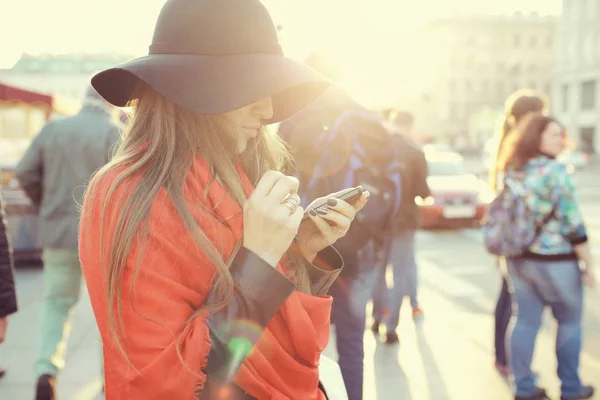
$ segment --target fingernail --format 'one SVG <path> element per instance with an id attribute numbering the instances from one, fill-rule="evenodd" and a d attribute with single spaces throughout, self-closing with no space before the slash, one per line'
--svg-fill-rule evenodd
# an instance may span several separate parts
<path id="1" fill-rule="evenodd" d="M 312 208 L 309 212 L 310 215 L 312 216 L 316 216 L 317 214 Z"/>
<path id="2" fill-rule="evenodd" d="M 327 215 L 328 213 L 328 211 L 327 210 L 323 210 L 319 209 L 321 210 L 317 210 L 317 213 L 321 215 Z"/>
<path id="3" fill-rule="evenodd" d="M 333 198 L 331 198 L 327 200 L 327 204 L 332 207 L 337 205 L 337 199 Z"/>

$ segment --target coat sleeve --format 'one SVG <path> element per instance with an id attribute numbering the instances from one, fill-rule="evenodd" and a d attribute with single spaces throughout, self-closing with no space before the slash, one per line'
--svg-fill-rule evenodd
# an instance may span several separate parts
<path id="1" fill-rule="evenodd" d="M 17 165 L 15 173 L 17 179 L 21 187 L 28 197 L 36 207 L 40 206 L 42 200 L 43 188 L 43 142 L 50 125 L 46 125 L 34 138 L 32 142 L 22 158 Z"/>
<path id="2" fill-rule="evenodd" d="M 6 222 L 6 216 L 3 197 L 0 190 L 0 318 L 4 317 L 17 311 L 17 305 L 13 267 L 13 258 L 11 245 Z"/>
<path id="3" fill-rule="evenodd" d="M 415 165 L 414 168 L 415 187 L 416 189 L 415 193 L 422 198 L 430 197 L 431 193 L 427 183 L 428 169 L 427 162 L 424 153 L 417 149 L 414 158 Z"/>
<path id="4" fill-rule="evenodd" d="M 576 190 L 573 180 L 563 164 L 557 162 L 552 165 L 549 177 L 549 184 L 552 195 L 556 204 L 556 213 L 562 223 L 561 234 L 574 246 L 584 243 L 588 241 L 587 230 L 585 226 L 582 214 L 576 196 Z"/>

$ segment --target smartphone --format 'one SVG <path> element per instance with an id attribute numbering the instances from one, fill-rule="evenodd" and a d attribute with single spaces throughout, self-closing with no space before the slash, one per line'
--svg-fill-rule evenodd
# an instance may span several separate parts
<path id="1" fill-rule="evenodd" d="M 361 197 L 364 191 L 363 187 L 359 185 L 359 186 L 355 187 L 348 191 L 335 197 L 339 199 L 349 203 Z M 317 210 L 327 206 L 326 199 L 323 203 L 312 208 L 313 210 L 317 211 Z M 303 222 L 310 219 L 309 214 L 310 209 L 305 211 L 302 221 Z"/>

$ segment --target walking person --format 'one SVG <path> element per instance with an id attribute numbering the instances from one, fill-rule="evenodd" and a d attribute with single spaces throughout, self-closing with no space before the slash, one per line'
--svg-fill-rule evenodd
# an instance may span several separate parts
<path id="1" fill-rule="evenodd" d="M 281 124 L 278 133 L 292 149 L 298 176 L 302 185 L 310 187 L 312 195 L 318 196 L 330 188 L 340 188 L 340 175 L 334 172 L 347 171 L 351 151 L 356 145 L 353 131 L 363 131 L 378 138 L 386 147 L 389 134 L 384 128 L 380 117 L 354 100 L 341 87 L 333 87 L 307 108 Z M 330 292 L 333 298 L 331 319 L 335 329 L 336 345 L 338 360 L 348 395 L 349 400 L 361 400 L 363 396 L 364 366 L 364 334 L 366 326 L 366 308 L 381 270 L 377 257 L 384 241 L 370 239 L 360 249 L 340 242 L 339 250 L 344 260 L 344 267 L 339 278 L 333 285 Z M 327 53 L 319 50 L 310 54 L 304 63 L 334 81 L 338 78 L 339 71 L 336 64 Z M 332 173 L 318 171 L 324 159 L 335 159 Z M 334 140 L 323 146 L 324 140 L 333 131 L 340 142 Z M 365 165 L 375 157 L 365 151 L 364 161 Z M 385 233 L 380 229 L 378 233 L 385 238 Z M 378 144 L 368 150 L 378 149 Z M 350 236 L 360 227 L 356 226 Z M 310 182 L 317 182 L 311 187 Z M 364 235 L 371 235 L 365 230 Z M 328 166 L 322 170 L 329 170 Z"/>
<path id="2" fill-rule="evenodd" d="M 64 366 L 70 327 L 70 315 L 79 298 L 82 279 L 78 250 L 79 210 L 84 188 L 92 174 L 108 161 L 113 145 L 119 140 L 119 126 L 111 120 L 111 106 L 90 86 L 87 90 L 81 109 L 76 115 L 50 121 L 36 136 L 16 168 L 16 177 L 26 194 L 39 209 L 39 243 L 43 248 L 44 278 L 44 301 L 38 338 L 38 346 L 35 370 L 37 375 L 36 400 L 55 399 L 56 376 Z"/>
<path id="3" fill-rule="evenodd" d="M 91 82 L 106 99 L 116 106 L 133 105 L 133 118 L 114 159 L 93 178 L 87 192 L 82 212 L 80 254 L 86 282 L 103 343 L 107 399 L 215 399 L 225 393 L 227 399 L 327 399 L 319 368 L 320 356 L 328 341 L 331 298 L 326 294 L 342 266 L 342 259 L 331 245 L 345 235 L 357 212 L 367 203 L 368 191 L 351 204 L 336 198 L 335 192 L 309 205 L 309 219 L 302 223 L 304 211 L 299 205 L 299 181 L 288 175 L 291 160 L 284 144 L 263 125 L 278 122 L 302 109 L 331 85 L 322 76 L 283 55 L 271 17 L 259 0 L 167 0 L 157 20 L 149 55 L 98 73 Z"/>
<path id="4" fill-rule="evenodd" d="M 542 96 L 530 90 L 519 90 L 508 97 L 505 103 L 505 117 L 497 132 L 496 147 L 492 165 L 489 172 L 489 178 L 490 186 L 494 192 L 498 192 L 501 188 L 503 174 L 499 167 L 500 157 L 508 138 L 510 134 L 515 132 L 516 127 L 528 116 L 532 113 L 542 113 L 547 107 L 546 103 Z M 512 314 L 511 296 L 508 289 L 508 285 L 505 274 L 502 274 L 502 285 L 495 309 L 495 323 L 494 336 L 495 358 L 495 366 L 499 373 L 504 376 L 508 376 L 509 371 L 506 348 L 506 333 Z"/>
<path id="5" fill-rule="evenodd" d="M 9 321 L 9 316 L 17 311 L 17 302 L 15 286 L 14 271 L 14 263 L 11 244 L 7 226 L 5 206 L 1 188 L 0 189 L 0 345 L 4 342 L 6 338 Z M 0 378 L 4 376 L 6 372 L 3 368 L 0 368 Z"/>
<path id="6" fill-rule="evenodd" d="M 428 169 L 424 153 L 409 141 L 405 136 L 408 131 L 404 130 L 392 137 L 401 159 L 402 171 L 402 198 L 399 212 L 392 220 L 392 234 L 389 240 L 389 248 L 385 256 L 384 268 L 378 279 L 378 283 L 373 295 L 373 314 L 374 322 L 372 326 L 372 332 L 379 333 L 381 323 L 385 320 L 386 330 L 386 344 L 393 344 L 400 340 L 396 331 L 399 321 L 401 306 L 405 297 L 409 297 L 413 318 L 420 318 L 423 314 L 417 299 L 417 289 L 418 285 L 415 243 L 415 237 L 421 221 L 421 211 L 415 201 L 415 197 L 428 198 L 431 194 L 427 182 Z M 386 283 L 386 267 L 391 264 L 394 286 L 388 290 Z"/>
<path id="7" fill-rule="evenodd" d="M 566 147 L 567 139 L 564 127 L 553 118 L 537 114 L 528 116 L 510 137 L 500 158 L 500 170 L 504 173 L 507 185 L 512 185 L 512 180 L 522 182 L 528 194 L 527 207 L 535 224 L 537 233 L 533 242 L 521 255 L 507 259 L 509 286 L 512 292 L 513 320 L 509 335 L 509 353 L 510 371 L 517 400 L 548 399 L 545 390 L 537 386 L 537 378 L 531 369 L 535 340 L 541 324 L 543 311 L 546 306 L 550 307 L 558 325 L 556 342 L 557 372 L 562 384 L 561 389 L 563 400 L 590 399 L 594 393 L 593 387 L 582 385 L 579 374 L 579 364 L 582 342 L 583 284 L 595 285 L 593 265 L 585 226 L 575 194 L 575 185 L 564 164 L 555 159 Z"/>

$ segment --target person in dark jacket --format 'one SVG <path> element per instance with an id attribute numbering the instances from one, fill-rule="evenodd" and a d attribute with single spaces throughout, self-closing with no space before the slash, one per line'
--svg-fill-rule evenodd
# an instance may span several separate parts
<path id="1" fill-rule="evenodd" d="M 79 298 L 82 278 L 78 252 L 79 210 L 85 185 L 92 174 L 108 162 L 112 148 L 119 139 L 119 125 L 112 120 L 110 105 L 90 86 L 83 101 L 82 109 L 76 115 L 50 121 L 36 136 L 16 168 L 16 176 L 22 188 L 31 200 L 40 209 L 38 240 L 43 249 L 44 275 L 44 304 L 39 335 L 38 351 L 35 369 L 38 379 L 36 399 L 54 399 L 55 377 L 65 362 L 65 351 L 69 332 L 68 325 L 71 311 Z"/>
<path id="2" fill-rule="evenodd" d="M 400 310 L 404 297 L 409 296 L 414 319 L 423 315 L 417 299 L 417 267 L 415 255 L 415 235 L 421 223 L 421 211 L 415 201 L 415 197 L 427 198 L 431 195 L 427 182 L 428 169 L 425 154 L 406 137 L 410 129 L 400 129 L 400 133 L 393 136 L 394 145 L 398 148 L 403 167 L 402 178 L 402 199 L 399 213 L 395 216 L 392 222 L 393 234 L 390 241 L 387 258 L 392 266 L 394 279 L 394 288 L 388 291 L 386 286 L 385 273 L 381 274 L 373 297 L 373 311 L 374 323 L 372 327 L 373 332 L 379 333 L 379 328 L 387 308 L 389 313 L 386 322 L 386 343 L 390 344 L 397 343 L 399 339 L 396 331 L 399 321 Z"/>
<path id="3" fill-rule="evenodd" d="M 0 189 L 0 344 L 4 342 L 8 326 L 8 316 L 17 311 L 17 303 L 15 287 L 15 283 L 13 269 L 13 258 L 11 245 L 7 227 L 4 200 Z M 0 378 L 5 374 L 4 370 L 0 367 Z"/>
<path id="4" fill-rule="evenodd" d="M 371 297 L 381 269 L 375 266 L 380 264 L 375 259 L 377 252 L 374 241 L 370 241 L 361 249 L 346 250 L 342 247 L 338 247 L 344 260 L 344 268 L 341 272 L 340 277 L 332 286 L 330 292 L 333 298 L 332 313 L 331 319 L 335 329 L 338 360 L 348 395 L 349 400 L 359 400 L 363 399 L 364 347 L 363 340 L 366 322 L 366 306 Z M 352 99 L 344 90 L 338 87 L 333 87 L 305 109 L 280 125 L 278 134 L 290 146 L 301 188 L 306 191 L 307 184 L 314 175 L 316 166 L 321 158 L 318 149 L 319 141 L 344 113 L 353 112 L 372 114 L 374 120 L 379 119 L 378 115 Z M 315 51 L 305 60 L 306 64 L 331 79 L 335 79 L 337 74 L 336 66 L 325 52 Z M 352 121 L 355 125 L 364 121 L 358 119 Z M 333 188 L 334 183 L 323 186 Z"/>

